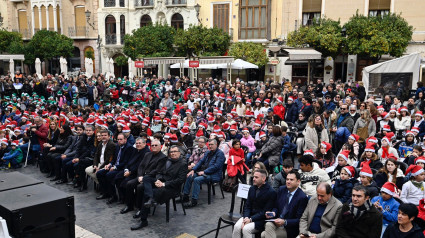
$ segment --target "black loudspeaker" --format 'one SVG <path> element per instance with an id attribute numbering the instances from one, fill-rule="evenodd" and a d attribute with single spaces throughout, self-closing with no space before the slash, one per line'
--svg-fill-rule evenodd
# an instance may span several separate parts
<path id="1" fill-rule="evenodd" d="M 6 220 L 8 229 L 11 236 L 19 238 L 75 238 L 75 224 L 74 197 L 67 194 L 61 191 L 43 184 L 37 185 L 29 186 L 0 192 L 0 216 Z"/>
<path id="2" fill-rule="evenodd" d="M 0 192 L 23 187 L 30 186 L 43 183 L 43 182 L 23 174 L 19 172 L 12 172 L 8 173 L 1 173 L 0 176 Z"/>

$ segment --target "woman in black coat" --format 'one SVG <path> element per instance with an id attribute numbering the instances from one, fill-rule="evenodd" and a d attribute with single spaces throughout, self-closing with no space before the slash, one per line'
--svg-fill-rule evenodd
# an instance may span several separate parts
<path id="1" fill-rule="evenodd" d="M 50 147 L 48 152 L 46 156 L 47 165 L 50 171 L 51 171 L 48 177 L 55 175 L 55 178 L 51 180 L 53 181 L 57 181 L 56 180 L 60 179 L 61 171 L 61 167 L 62 161 L 61 156 L 71 144 L 72 142 L 72 132 L 69 126 L 69 125 L 66 124 L 59 128 L 59 130 L 60 134 L 56 143 L 53 147 Z"/>

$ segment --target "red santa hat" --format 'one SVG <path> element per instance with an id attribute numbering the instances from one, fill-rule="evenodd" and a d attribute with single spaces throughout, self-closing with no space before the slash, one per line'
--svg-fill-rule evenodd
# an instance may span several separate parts
<path id="1" fill-rule="evenodd" d="M 374 144 L 372 143 L 367 143 L 364 151 L 367 152 L 371 152 L 375 153 L 375 151 Z"/>
<path id="2" fill-rule="evenodd" d="M 423 118 L 423 114 L 422 111 L 417 111 L 415 114 L 415 116 L 419 116 Z"/>
<path id="3" fill-rule="evenodd" d="M 308 149 L 310 150 L 305 150 L 303 154 L 304 155 L 312 155 L 310 156 L 315 157 L 315 155 L 312 149 Z"/>
<path id="4" fill-rule="evenodd" d="M 407 169 L 405 173 L 405 175 L 408 175 L 410 172 L 412 176 L 415 176 L 419 175 L 424 172 L 423 168 L 421 166 L 417 165 L 410 165 Z"/>
<path id="5" fill-rule="evenodd" d="M 180 133 L 183 135 L 186 135 L 190 133 L 188 132 L 190 132 L 188 128 L 184 127 L 181 131 L 180 129 Z"/>
<path id="6" fill-rule="evenodd" d="M 350 177 L 354 177 L 355 175 L 355 168 L 352 166 L 346 166 L 342 168 L 347 172 Z"/>
<path id="7" fill-rule="evenodd" d="M 420 163 L 418 162 L 423 163 L 425 164 L 425 157 L 423 156 L 419 156 L 421 157 L 417 157 L 414 161 L 415 164 Z"/>
<path id="8" fill-rule="evenodd" d="M 208 123 L 213 123 L 215 121 L 214 117 L 208 117 Z"/>
<path id="9" fill-rule="evenodd" d="M 270 99 L 265 99 L 264 102 L 264 104 L 270 104 Z"/>
<path id="10" fill-rule="evenodd" d="M 261 127 L 261 121 L 258 119 L 256 119 L 255 122 L 255 126 Z"/>
<path id="11" fill-rule="evenodd" d="M 382 187 L 380 191 L 383 192 L 384 192 L 392 196 L 394 196 L 397 192 L 397 187 L 394 183 L 390 182 L 386 182 Z"/>
<path id="12" fill-rule="evenodd" d="M 277 102 L 282 103 L 283 103 L 283 97 L 279 96 L 277 99 Z"/>
<path id="13" fill-rule="evenodd" d="M 184 112 L 187 114 L 192 114 L 192 111 L 189 109 L 188 109 Z"/>
<path id="14" fill-rule="evenodd" d="M 231 109 L 231 113 L 233 114 L 237 114 L 236 108 L 232 108 L 234 109 Z"/>
<path id="15" fill-rule="evenodd" d="M 380 111 L 385 111 L 384 107 L 381 105 L 377 107 L 377 110 Z"/>
<path id="16" fill-rule="evenodd" d="M 254 101 L 257 103 L 261 103 L 261 99 L 259 98 L 258 98 Z"/>
<path id="17" fill-rule="evenodd" d="M 400 112 L 404 111 L 408 112 L 408 108 L 405 106 L 403 106 L 399 108 Z"/>
<path id="18" fill-rule="evenodd" d="M 252 104 L 252 100 L 251 99 L 247 99 L 249 100 L 246 100 L 246 105 L 251 105 Z"/>
<path id="19" fill-rule="evenodd" d="M 388 125 L 384 125 L 383 127 L 383 131 L 389 131 L 387 132 L 391 131 L 391 129 L 390 125 L 386 124 Z"/>
<path id="20" fill-rule="evenodd" d="M 149 126 L 149 119 L 145 118 L 142 123 L 142 125 L 147 126 Z"/>
<path id="21" fill-rule="evenodd" d="M 349 139 L 351 139 L 355 141 L 356 143 L 358 141 L 360 137 L 356 134 L 351 134 L 349 137 Z"/>
<path id="22" fill-rule="evenodd" d="M 131 132 L 130 128 L 126 125 L 125 124 L 122 130 L 122 132 L 126 133 L 130 133 Z"/>
<path id="23" fill-rule="evenodd" d="M 177 135 L 175 134 L 171 134 L 170 137 L 170 141 L 173 143 L 177 143 L 178 141 Z"/>
<path id="24" fill-rule="evenodd" d="M 6 138 L 2 138 L 4 139 L 1 139 L 0 144 L 3 144 L 8 145 L 8 140 Z"/>
<path id="25" fill-rule="evenodd" d="M 234 125 L 231 125 L 230 130 L 231 131 L 237 131 L 237 127 L 236 124 L 232 124 Z"/>
<path id="26" fill-rule="evenodd" d="M 378 142 L 377 138 L 372 136 L 366 139 L 366 143 L 370 143 L 377 144 Z"/>
<path id="27" fill-rule="evenodd" d="M 18 146 L 19 145 L 19 141 L 17 140 L 13 140 L 15 141 L 12 141 L 11 145 L 14 146 Z"/>
<path id="28" fill-rule="evenodd" d="M 213 127 L 213 131 L 217 133 L 221 131 L 220 127 L 217 125 L 216 125 Z"/>
<path id="29" fill-rule="evenodd" d="M 226 99 L 226 101 L 232 101 L 232 97 L 228 96 Z"/>
<path id="30" fill-rule="evenodd" d="M 241 100 L 242 99 L 241 96 L 236 96 L 237 101 L 238 100 Z"/>
<path id="31" fill-rule="evenodd" d="M 242 132 L 245 132 L 249 133 L 249 132 L 248 128 L 244 127 L 246 128 L 243 128 Z"/>
<path id="32" fill-rule="evenodd" d="M 208 126 L 206 123 L 202 122 L 199 124 L 200 129 L 201 128 L 206 129 Z"/>
<path id="33" fill-rule="evenodd" d="M 321 145 L 324 149 L 325 147 L 326 153 L 332 148 L 332 147 L 330 143 L 323 141 L 322 140 Z"/>
<path id="34" fill-rule="evenodd" d="M 367 177 L 371 177 L 372 179 L 373 175 L 372 171 L 371 169 L 367 163 L 364 163 L 362 169 L 361 167 L 360 175 L 366 176 Z"/>
<path id="35" fill-rule="evenodd" d="M 170 139 L 171 133 L 165 133 L 164 138 L 165 139 Z"/>
<path id="36" fill-rule="evenodd" d="M 420 131 L 418 127 L 412 127 L 411 130 L 412 134 L 414 132 L 419 133 L 419 131 Z"/>
<path id="37" fill-rule="evenodd" d="M 177 130 L 177 125 L 175 124 L 171 124 L 170 126 L 170 130 Z"/>
<path id="38" fill-rule="evenodd" d="M 93 117 L 89 117 L 86 122 L 86 124 L 93 125 L 95 123 L 95 119 Z"/>
<path id="39" fill-rule="evenodd" d="M 134 115 L 130 117 L 130 123 L 135 123 L 139 122 L 139 119 L 135 116 Z"/>
<path id="40" fill-rule="evenodd" d="M 229 130 L 230 126 L 230 124 L 226 123 L 225 122 L 222 126 L 223 130 L 227 130 L 225 131 Z"/>
<path id="41" fill-rule="evenodd" d="M 196 138 L 198 138 L 202 136 L 204 136 L 204 134 L 202 130 L 198 130 L 196 134 Z"/>
<path id="42" fill-rule="evenodd" d="M 386 119 L 389 115 L 390 114 L 384 111 L 385 112 L 381 113 L 381 115 L 382 119 Z"/>
<path id="43" fill-rule="evenodd" d="M 17 109 L 15 112 L 16 117 L 17 116 L 21 116 L 21 114 L 20 110 Z"/>
<path id="44" fill-rule="evenodd" d="M 406 130 L 406 136 L 405 134 L 406 138 L 409 134 L 410 135 L 414 136 L 414 133 L 412 131 L 408 130 L 407 132 Z"/>
<path id="45" fill-rule="evenodd" d="M 289 96 L 288 99 L 288 101 L 294 101 L 294 97 L 293 96 Z"/>
<path id="46" fill-rule="evenodd" d="M 349 156 L 350 152 L 349 150 L 345 150 L 341 151 L 338 155 L 338 157 L 340 157 L 344 159 L 346 161 L 348 161 Z"/>
<path id="47" fill-rule="evenodd" d="M 260 131 L 259 136 L 260 138 L 265 137 L 266 137 L 266 133 L 264 131 Z"/>
<path id="48" fill-rule="evenodd" d="M 218 115 L 222 116 L 222 112 L 223 111 L 219 110 L 217 111 L 217 115 Z"/>
<path id="49" fill-rule="evenodd" d="M 389 112 L 391 113 L 392 112 L 396 113 L 397 112 L 396 108 L 392 107 L 391 108 Z"/>

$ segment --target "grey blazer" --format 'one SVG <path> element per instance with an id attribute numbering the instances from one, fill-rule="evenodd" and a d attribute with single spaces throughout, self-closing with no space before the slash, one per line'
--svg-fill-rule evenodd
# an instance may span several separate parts
<path id="1" fill-rule="evenodd" d="M 321 233 L 316 235 L 317 238 L 327 238 L 334 237 L 338 218 L 342 208 L 342 203 L 333 196 L 332 196 L 329 201 L 320 221 Z M 305 210 L 301 217 L 300 221 L 299 228 L 301 234 L 308 233 L 308 228 L 309 228 L 313 218 L 316 210 L 319 203 L 317 197 L 312 197 L 309 201 Z"/>

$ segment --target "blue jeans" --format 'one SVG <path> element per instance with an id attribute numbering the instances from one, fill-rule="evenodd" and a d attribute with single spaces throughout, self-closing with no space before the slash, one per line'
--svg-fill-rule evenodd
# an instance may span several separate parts
<path id="1" fill-rule="evenodd" d="M 184 195 L 189 195 L 192 185 L 193 182 L 192 200 L 193 199 L 197 200 L 199 196 L 200 189 L 200 185 L 207 182 L 212 181 L 212 180 L 210 175 L 200 176 L 195 172 L 196 173 L 192 176 L 187 177 L 184 187 Z"/>
<path id="2" fill-rule="evenodd" d="M 79 106 L 80 104 L 82 108 L 83 106 L 83 108 L 88 105 L 88 99 L 85 97 L 81 98 L 79 98 L 78 102 L 79 100 Z"/>
<path id="3" fill-rule="evenodd" d="M 251 161 L 253 153 L 252 152 L 248 152 L 246 156 L 246 159 L 245 164 L 250 168 L 252 168 L 252 164 Z"/>

